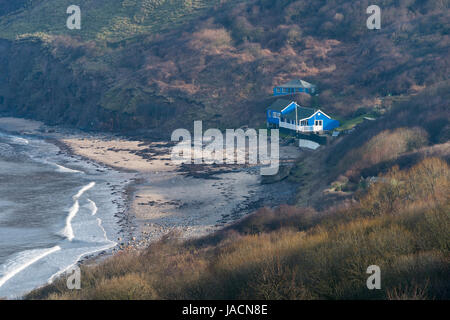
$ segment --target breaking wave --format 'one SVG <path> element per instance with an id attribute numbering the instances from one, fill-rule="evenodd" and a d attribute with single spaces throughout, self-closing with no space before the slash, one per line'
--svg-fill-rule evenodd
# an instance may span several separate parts
<path id="1" fill-rule="evenodd" d="M 74 217 L 75 217 L 79 210 L 79 198 L 87 191 L 95 186 L 95 182 L 92 182 L 87 185 L 81 188 L 75 196 L 73 196 L 74 203 L 70 209 L 69 210 L 69 214 L 66 219 L 66 225 L 63 234 L 69 241 L 72 241 L 74 237 L 74 234 L 72 226 L 72 221 Z"/>
<path id="2" fill-rule="evenodd" d="M 57 251 L 61 250 L 61 247 L 56 246 L 46 249 L 41 249 L 29 250 L 18 253 L 15 258 L 11 260 L 3 266 L 2 275 L 0 279 L 0 287 L 4 285 L 7 281 L 31 265 L 45 257 Z"/>
<path id="3" fill-rule="evenodd" d="M 91 211 L 91 215 L 94 216 L 98 212 L 98 208 L 95 202 L 89 199 L 86 200 L 89 202 L 89 203 Z"/>
<path id="4" fill-rule="evenodd" d="M 68 168 L 61 165 L 55 164 L 53 164 L 57 167 L 57 171 L 59 172 L 66 173 L 84 173 L 84 172 L 77 170 Z"/>

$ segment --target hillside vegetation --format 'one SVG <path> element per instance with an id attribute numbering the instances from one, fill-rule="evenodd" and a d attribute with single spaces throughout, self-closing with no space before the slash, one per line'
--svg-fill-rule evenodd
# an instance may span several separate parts
<path id="1" fill-rule="evenodd" d="M 386 170 L 396 164 L 402 167 L 409 167 L 426 157 L 435 156 L 443 157 L 449 161 L 450 151 L 448 145 L 450 138 L 450 110 L 448 102 L 450 95 L 448 88 L 448 83 L 443 83 L 432 87 L 397 104 L 384 116 L 357 129 L 355 133 L 347 136 L 331 146 L 325 162 L 326 166 L 337 172 L 344 172 L 347 176 L 355 181 L 362 176 L 376 175 L 382 170 Z"/>
<path id="2" fill-rule="evenodd" d="M 437 158 L 428 158 L 409 169 L 401 171 L 395 168 L 382 177 L 382 182 L 372 184 L 358 202 L 348 207 L 317 213 L 312 210 L 283 206 L 276 210 L 263 209 L 231 227 L 208 238 L 186 243 L 179 243 L 168 238 L 151 246 L 142 253 L 125 253 L 118 255 L 96 267 L 83 267 L 82 290 L 67 290 L 65 279 L 30 294 L 27 298 L 73 299 L 449 299 L 450 287 L 448 276 L 450 269 L 450 236 L 448 232 L 450 225 L 450 198 L 448 192 L 450 185 L 450 169 L 447 163 Z M 382 289 L 370 291 L 366 288 L 367 267 L 374 264 L 380 266 L 382 273 Z"/>
<path id="3" fill-rule="evenodd" d="M 91 0 L 77 2 L 81 9 L 82 15 L 82 28 L 78 34 L 84 40 L 99 40 L 117 41 L 143 34 L 156 33 L 179 26 L 205 13 L 206 10 L 219 4 L 219 0 L 194 0 L 190 1 L 176 0 L 124 0 L 103 2 Z M 68 35 L 69 33 L 66 27 L 66 10 L 74 2 L 69 0 L 38 0 L 36 1 L 19 1 L 12 5 L 3 5 L 9 7 L 6 13 L 13 13 L 4 17 L 0 25 L 0 36 L 13 40 L 33 35 L 39 36 L 43 34 L 54 35 Z"/>
<path id="4" fill-rule="evenodd" d="M 441 87 L 437 87 L 391 109 L 384 118 L 357 128 L 354 133 L 344 136 L 328 147 L 305 155 L 297 161 L 288 178 L 299 186 L 297 206 L 283 205 L 275 209 L 263 208 L 232 225 L 207 237 L 180 243 L 176 234 L 172 234 L 141 252 L 125 251 L 96 266 L 82 266 L 82 290 L 67 290 L 64 277 L 53 284 L 30 293 L 26 298 L 33 299 L 392 299 L 450 299 L 450 235 L 448 231 L 450 224 L 450 172 L 449 111 L 445 104 L 448 93 Z M 380 266 L 382 274 L 382 290 L 368 290 L 366 268 L 371 265 Z M 330 194 L 324 193 L 323 182 L 340 190 Z M 410 115 L 409 109 L 416 110 L 415 116 Z"/>
<path id="5" fill-rule="evenodd" d="M 81 291 L 69 291 L 63 278 L 28 295 L 29 299 L 432 299 L 450 299 L 450 240 L 448 230 L 450 226 L 450 160 L 449 1 L 383 0 L 377 3 L 382 9 L 382 30 L 367 30 L 366 25 L 368 1 L 320 0 L 233 0 L 209 1 L 153 0 L 79 1 L 83 16 L 82 30 L 69 32 L 65 27 L 67 1 L 53 0 L 7 2 L 0 0 L 0 112 L 89 129 L 131 133 L 137 132 L 154 137 L 167 137 L 172 128 L 191 127 L 193 120 L 205 120 L 205 125 L 222 129 L 246 125 L 253 127 L 264 126 L 266 108 L 274 99 L 271 95 L 273 86 L 294 78 L 300 78 L 318 85 L 319 96 L 297 96 L 303 106 L 319 107 L 345 124 L 341 134 L 328 145 L 303 154 L 286 172 L 286 178 L 298 188 L 294 206 L 284 205 L 274 209 L 263 208 L 221 231 L 200 239 L 180 243 L 174 233 L 141 252 L 124 251 L 96 266 L 83 266 Z M 367 290 L 368 265 L 379 265 L 382 271 L 382 290 Z M 366 115 L 374 116 L 375 121 L 364 121 Z M 356 124 L 353 133 L 344 132 Z"/>
<path id="6" fill-rule="evenodd" d="M 191 125 L 193 120 L 203 119 L 211 126 L 222 128 L 245 125 L 258 126 L 264 124 L 264 110 L 271 101 L 270 95 L 272 86 L 294 78 L 302 78 L 318 85 L 321 94 L 313 99 L 305 99 L 305 105 L 319 106 L 336 117 L 348 120 L 361 110 L 376 110 L 381 113 L 392 105 L 384 96 L 407 97 L 448 79 L 449 16 L 448 1 L 381 1 L 382 15 L 382 30 L 367 30 L 366 25 L 368 1 L 297 1 L 239 0 L 217 1 L 146 0 L 78 1 L 82 11 L 82 30 L 69 30 L 65 27 L 66 9 L 70 1 L 48 0 L 44 1 L 19 1 L 14 5 L 0 3 L 3 10 L 0 23 L 0 63 L 0 70 L 5 76 L 0 81 L 0 111 L 37 118 L 52 123 L 72 124 L 85 129 L 120 130 L 141 129 L 151 132 L 168 132 L 175 127 Z"/>

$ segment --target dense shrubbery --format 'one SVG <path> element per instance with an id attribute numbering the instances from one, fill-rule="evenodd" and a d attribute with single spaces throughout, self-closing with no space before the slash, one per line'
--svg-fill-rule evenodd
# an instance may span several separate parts
<path id="1" fill-rule="evenodd" d="M 9 107 L 23 114 L 39 114 L 42 118 L 51 113 L 59 121 L 83 127 L 111 130 L 146 128 L 171 129 L 200 118 L 217 127 L 250 125 L 256 127 L 264 124 L 264 112 L 272 87 L 290 79 L 301 78 L 317 84 L 321 95 L 313 102 L 332 115 L 349 118 L 362 106 L 373 108 L 375 99 L 389 94 L 408 95 L 413 92 L 429 90 L 430 86 L 447 79 L 448 67 L 447 4 L 440 1 L 383 1 L 383 28 L 374 32 L 366 27 L 368 1 L 330 1 L 202 0 L 192 1 L 134 0 L 107 2 L 78 1 L 83 10 L 83 26 L 75 39 L 65 26 L 64 14 L 67 2 L 50 0 L 33 5 L 21 13 L 3 17 L 0 21 L 0 37 L 20 39 L 23 46 L 29 38 L 42 40 L 48 54 L 34 56 L 24 74 L 5 75 L 9 80 L 6 92 L 0 91 Z M 68 77 L 63 83 L 71 82 L 71 91 L 52 87 L 62 82 L 53 78 L 55 74 Z M 51 89 L 54 94 L 50 103 L 43 93 Z M 106 120 L 99 117 L 105 111 L 114 113 Z M 81 95 L 86 100 L 81 107 L 76 103 Z M 85 119 L 75 118 L 79 113 L 88 114 Z M 82 84 L 96 89 L 87 93 Z M 14 51 L 1 56 L 18 57 Z M 42 79 L 37 87 L 31 79 Z M 13 66 L 5 65 L 4 70 L 14 70 Z M 154 109 L 171 110 L 167 114 Z M 16 52 L 25 51 L 21 44 Z M 66 110 L 69 105 L 74 115 Z M 156 122 L 153 114 L 160 115 Z M 78 49 L 71 44 L 78 42 Z M 15 63 L 14 58 L 5 60 Z"/>
<path id="2" fill-rule="evenodd" d="M 381 177 L 380 182 L 372 186 L 362 201 L 362 206 L 374 215 L 378 215 L 387 212 L 391 214 L 395 214 L 404 210 L 410 205 L 414 207 L 427 207 L 430 203 L 432 207 L 437 203 L 445 203 L 449 201 L 450 179 L 449 181 L 450 174 L 448 166 L 441 160 L 434 158 L 429 158 L 421 162 L 421 163 L 406 171 L 399 171 L 396 166 L 387 174 Z"/>
<path id="3" fill-rule="evenodd" d="M 450 109 L 447 102 L 450 97 L 449 83 L 443 82 L 419 94 L 395 103 L 391 109 L 376 121 L 369 122 L 359 126 L 353 134 L 345 136 L 329 148 L 326 164 L 332 170 L 345 173 L 356 182 L 360 177 L 361 171 L 366 175 L 377 175 L 380 170 L 384 170 L 398 163 L 403 167 L 409 167 L 425 157 L 428 151 L 423 151 L 435 144 L 435 151 L 449 141 L 449 129 Z M 442 152 L 437 156 L 443 156 L 449 153 L 444 146 Z"/>
<path id="4" fill-rule="evenodd" d="M 283 206 L 276 210 L 264 209 L 248 217 L 230 228 L 208 238 L 182 243 L 167 239 L 153 245 L 141 254 L 125 253 L 118 255 L 95 267 L 84 267 L 82 273 L 82 291 L 68 291 L 63 280 L 31 294 L 28 298 L 80 299 L 243 299 L 448 299 L 450 290 L 448 275 L 450 271 L 450 239 L 448 231 L 450 224 L 450 199 L 448 193 L 450 182 L 449 166 L 446 162 L 436 158 L 429 158 L 408 170 L 401 171 L 394 169 L 369 187 L 368 191 L 357 204 L 348 207 L 317 213 L 311 210 Z M 366 287 L 367 267 L 373 264 L 380 266 L 382 273 L 382 290 L 369 291 Z"/>
<path id="5" fill-rule="evenodd" d="M 393 131 L 389 130 L 383 131 L 368 141 L 360 148 L 349 151 L 347 155 L 340 160 L 341 166 L 343 168 L 349 164 L 351 164 L 351 170 L 358 172 L 360 169 L 374 165 L 383 161 L 398 158 L 399 155 L 408 151 L 414 150 L 426 145 L 428 141 L 428 135 L 425 130 L 418 128 L 399 128 Z M 348 175 L 353 175 L 350 171 Z"/>

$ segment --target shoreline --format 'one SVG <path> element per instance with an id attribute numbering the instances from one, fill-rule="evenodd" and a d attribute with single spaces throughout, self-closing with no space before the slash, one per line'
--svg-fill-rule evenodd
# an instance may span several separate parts
<path id="1" fill-rule="evenodd" d="M 98 205 L 102 211 L 91 214 L 97 221 L 98 226 L 103 231 L 106 244 L 97 248 L 93 246 L 85 251 L 80 247 L 76 256 L 66 255 L 68 264 L 60 264 L 63 268 L 52 274 L 48 273 L 49 278 L 45 277 L 39 285 L 35 287 L 30 291 L 40 288 L 63 274 L 73 266 L 91 263 L 102 260 L 113 255 L 119 239 L 123 241 L 129 241 L 133 236 L 131 235 L 133 222 L 130 223 L 126 217 L 128 210 L 127 206 L 128 202 L 125 191 L 129 184 L 133 183 L 133 176 L 106 166 L 90 159 L 81 157 L 74 153 L 60 140 L 59 133 L 48 134 L 41 130 L 44 126 L 38 122 L 15 118 L 0 118 L 0 131 L 7 135 L 23 138 L 32 141 L 38 141 L 54 147 L 53 152 L 43 158 L 45 163 L 54 165 L 65 172 L 83 172 L 89 176 L 88 180 L 99 182 L 100 188 L 95 188 L 93 196 L 97 198 L 94 202 L 88 198 L 87 201 Z M 20 293 L 11 292 L 7 299 L 23 299 L 28 292 Z M 65 232 L 67 229 L 67 222 L 71 214 L 71 210 L 66 218 Z M 26 267 L 33 267 L 36 259 Z M 73 197 L 81 196 L 80 192 L 85 186 Z M 56 244 L 59 249 L 64 248 L 61 244 Z M 75 250 L 73 246 L 68 252 Z M 55 259 L 52 253 L 50 259 Z M 84 233 L 79 235 L 84 238 Z M 70 210 L 75 208 L 73 204 Z M 10 122 L 4 126 L 5 122 Z M 92 223 L 88 219 L 87 223 Z M 68 163 L 69 168 L 65 167 Z M 19 255 L 23 252 L 17 252 Z M 100 204 L 96 201 L 100 200 Z"/>
<path id="2" fill-rule="evenodd" d="M 239 165 L 173 165 L 170 160 L 170 148 L 174 143 L 161 141 L 137 140 L 105 133 L 89 133 L 57 127 L 50 127 L 36 121 L 16 118 L 0 118 L 0 130 L 6 122 L 11 130 L 6 131 L 35 136 L 39 137 L 57 146 L 62 153 L 70 157 L 81 159 L 123 173 L 129 173 L 134 175 L 121 189 L 113 191 L 122 193 L 124 207 L 119 214 L 117 222 L 120 233 L 115 241 L 118 245 L 108 250 L 83 256 L 77 263 L 86 265 L 95 264 L 121 251 L 140 250 L 171 232 L 175 232 L 179 238 L 183 240 L 201 237 L 221 229 L 263 206 L 285 203 L 292 198 L 294 191 L 289 183 L 285 181 L 265 185 L 261 183 L 258 167 Z M 298 148 L 283 145 L 280 149 L 280 158 L 290 161 L 300 154 Z"/>
<path id="3" fill-rule="evenodd" d="M 205 188 L 199 187 L 201 192 L 208 193 L 213 189 L 221 192 L 216 192 L 216 196 L 223 196 L 225 191 L 238 188 L 242 181 L 248 182 L 243 191 L 244 197 L 233 202 L 235 208 L 227 208 L 229 212 L 217 217 L 217 221 L 225 222 L 219 224 L 219 228 L 236 221 L 245 214 L 258 208 L 266 203 L 285 203 L 289 196 L 275 197 L 280 201 L 262 201 L 258 195 L 266 196 L 263 189 L 271 189 L 278 190 L 270 187 L 276 184 L 263 185 L 254 171 L 258 168 L 244 165 L 176 165 L 170 164 L 170 147 L 174 144 L 167 141 L 132 140 L 134 138 L 120 137 L 107 133 L 88 133 L 56 126 L 47 126 L 40 122 L 26 119 L 10 117 L 0 117 L 0 130 L 5 121 L 17 122 L 12 125 L 20 135 L 25 133 L 38 136 L 57 146 L 64 154 L 124 173 L 130 173 L 135 175 L 123 189 L 125 206 L 121 218 L 127 220 L 126 230 L 129 235 L 128 239 L 124 239 L 122 247 L 136 245 L 131 241 L 145 240 L 145 234 L 149 233 L 146 227 L 148 222 L 138 220 L 152 220 L 155 212 L 148 214 L 139 208 L 142 198 L 150 198 L 149 203 L 151 208 L 160 207 L 156 211 L 176 210 L 180 207 L 187 207 L 185 199 L 173 199 L 160 195 L 148 185 L 156 181 L 163 188 L 182 185 L 185 183 L 200 182 L 210 186 Z M 292 160 L 297 158 L 300 153 L 297 147 L 280 147 L 280 161 Z M 215 180 L 233 184 L 226 190 L 211 182 Z M 205 204 L 216 200 L 213 195 L 204 199 Z M 285 193 L 288 186 L 281 186 L 281 190 Z M 138 231 L 132 231 L 136 222 Z M 181 201 L 177 206 L 173 200 Z M 191 231 L 187 238 L 194 235 Z M 282 148 L 289 148 L 283 152 Z M 172 193 L 173 198 L 178 196 Z M 144 191 L 150 189 L 149 193 Z"/>
<path id="4" fill-rule="evenodd" d="M 82 137 L 62 138 L 59 142 L 73 154 L 119 171 L 135 173 L 135 178 L 125 187 L 126 201 L 126 208 L 124 216 L 134 220 L 138 227 L 130 242 L 125 244 L 126 249 L 141 249 L 158 240 L 168 233 L 175 231 L 181 240 L 202 237 L 222 228 L 265 205 L 276 205 L 288 202 L 292 197 L 294 192 L 288 182 L 284 181 L 266 185 L 262 184 L 258 166 L 239 165 L 235 164 L 211 165 L 175 165 L 171 163 L 170 154 L 173 143 L 161 141 L 154 142 L 122 137 L 89 134 Z M 280 157 L 289 163 L 301 153 L 297 147 L 280 147 Z"/>

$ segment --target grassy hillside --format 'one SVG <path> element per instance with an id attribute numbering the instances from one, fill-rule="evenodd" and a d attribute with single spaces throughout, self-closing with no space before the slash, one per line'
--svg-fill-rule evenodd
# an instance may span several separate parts
<path id="1" fill-rule="evenodd" d="M 9 8 L 8 13 L 0 18 L 0 37 L 9 40 L 9 45 L 2 49 L 0 68 L 10 72 L 0 90 L 3 102 L 0 110 L 39 118 L 49 122 L 71 124 L 79 127 L 105 130 L 154 129 L 170 131 L 174 127 L 191 124 L 193 119 L 204 119 L 209 125 L 222 128 L 245 125 L 258 126 L 264 123 L 264 110 L 271 101 L 270 94 L 272 86 L 293 78 L 301 78 L 318 84 L 321 94 L 313 99 L 302 99 L 305 105 L 319 106 L 331 114 L 344 120 L 353 118 L 357 110 L 389 109 L 389 98 L 407 97 L 448 79 L 449 14 L 448 1 L 381 1 L 383 24 L 381 30 L 368 30 L 365 26 L 367 1 L 275 1 L 259 0 L 197 1 L 165 0 L 80 1 L 83 18 L 81 31 L 69 31 L 65 27 L 67 1 L 27 1 L 22 9 Z M 28 67 L 20 73 L 13 72 L 15 66 L 26 57 L 31 60 Z M 78 117 L 80 112 L 89 113 L 85 120 Z M 79 97 L 87 100 L 79 104 Z M 52 99 L 46 96 L 52 90 Z"/>
<path id="2" fill-rule="evenodd" d="M 80 6 L 82 17 L 82 27 L 80 31 L 71 31 L 66 28 L 67 8 L 74 3 L 69 0 L 36 0 L 34 1 L 22 1 L 22 5 L 18 3 L 11 9 L 12 13 L 2 18 L 0 25 L 0 36 L 12 40 L 35 34 L 62 35 L 80 37 L 84 40 L 98 40 L 117 41 L 143 34 L 154 33 L 175 28 L 203 14 L 205 10 L 217 5 L 219 1 L 194 0 L 190 1 L 176 0 L 135 0 L 101 1 L 87 0 L 76 2 Z"/>

